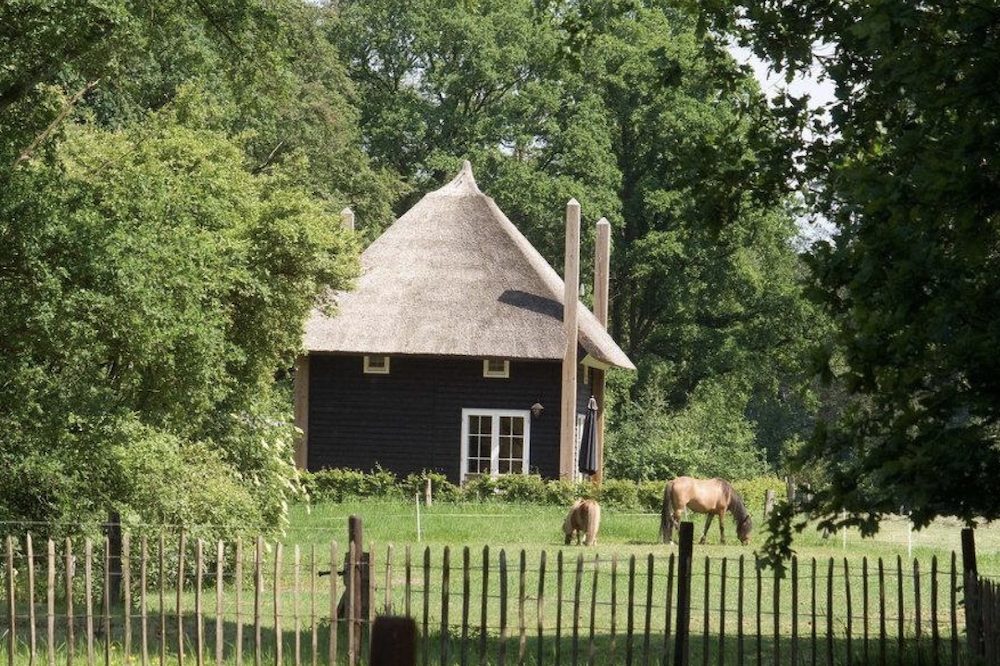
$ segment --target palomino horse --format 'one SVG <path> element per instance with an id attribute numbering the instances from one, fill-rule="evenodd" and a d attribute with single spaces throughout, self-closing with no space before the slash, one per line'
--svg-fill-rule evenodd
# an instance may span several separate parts
<path id="1" fill-rule="evenodd" d="M 600 505 L 593 499 L 578 499 L 572 506 L 564 522 L 563 528 L 565 536 L 565 544 L 569 546 L 575 532 L 577 546 L 580 542 L 581 534 L 585 534 L 585 545 L 590 546 L 595 545 L 601 514 Z"/>
<path id="2" fill-rule="evenodd" d="M 689 507 L 695 512 L 708 514 L 704 531 L 699 543 L 704 544 L 713 517 L 718 515 L 721 542 L 725 544 L 724 529 L 724 518 L 727 512 L 731 512 L 736 523 L 738 538 L 744 545 L 748 544 L 752 525 L 751 517 L 740 496 L 727 481 L 718 478 L 708 479 L 699 479 L 683 476 L 676 478 L 667 484 L 665 489 L 661 514 L 661 538 L 663 543 L 673 542 L 673 528 L 679 525 L 683 510 Z"/>

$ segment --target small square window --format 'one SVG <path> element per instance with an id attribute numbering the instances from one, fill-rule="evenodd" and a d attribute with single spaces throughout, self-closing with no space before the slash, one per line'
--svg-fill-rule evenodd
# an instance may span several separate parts
<path id="1" fill-rule="evenodd" d="M 381 355 L 365 355 L 363 368 L 364 374 L 389 374 L 390 370 L 390 360 L 389 356 Z"/>
<path id="2" fill-rule="evenodd" d="M 509 361 L 501 359 L 484 359 L 483 364 L 483 376 L 490 378 L 509 378 Z"/>

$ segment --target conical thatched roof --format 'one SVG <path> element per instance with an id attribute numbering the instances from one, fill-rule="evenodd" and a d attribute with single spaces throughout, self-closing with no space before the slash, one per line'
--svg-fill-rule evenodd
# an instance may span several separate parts
<path id="1" fill-rule="evenodd" d="M 435 355 L 521 359 L 563 359 L 565 339 L 561 322 L 564 286 L 561 278 L 496 205 L 494 201 L 479 190 L 468 162 L 450 184 L 426 195 L 363 252 L 361 259 L 362 270 L 353 291 L 337 293 L 334 317 L 314 309 L 306 328 L 305 345 L 308 352 L 340 352 L 366 354 Z M 600 363 L 634 370 L 632 363 L 590 311 L 579 306 L 580 343 L 588 356 Z"/>

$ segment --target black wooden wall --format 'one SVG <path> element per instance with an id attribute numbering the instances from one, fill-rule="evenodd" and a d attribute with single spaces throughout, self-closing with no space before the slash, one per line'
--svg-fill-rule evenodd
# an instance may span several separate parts
<path id="1" fill-rule="evenodd" d="M 378 465 L 399 475 L 431 470 L 446 474 L 454 483 L 460 479 L 462 408 L 510 409 L 527 410 L 537 401 L 545 407 L 540 418 L 531 418 L 529 468 L 547 478 L 558 478 L 561 364 L 557 361 L 510 361 L 510 378 L 483 378 L 482 359 L 391 356 L 390 375 L 363 374 L 363 357 L 343 355 L 312 355 L 310 359 L 308 468 L 313 471 L 331 466 L 369 470 Z M 582 414 L 590 394 L 590 387 L 581 384 L 578 404 Z"/>

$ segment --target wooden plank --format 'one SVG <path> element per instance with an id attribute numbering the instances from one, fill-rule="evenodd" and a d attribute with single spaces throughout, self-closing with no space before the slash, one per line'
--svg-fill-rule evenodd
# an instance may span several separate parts
<path id="1" fill-rule="evenodd" d="M 203 586 L 203 540 L 199 538 L 196 542 L 195 569 L 195 612 L 196 630 L 195 634 L 196 646 L 196 660 L 197 666 L 203 666 L 204 662 L 204 628 L 202 592 Z"/>
<path id="2" fill-rule="evenodd" d="M 643 660 L 644 666 L 649 666 L 651 657 L 651 649 L 650 640 L 653 605 L 654 561 L 654 557 L 652 553 L 647 554 L 647 577 L 645 613 L 643 648 Z"/>
<path id="3" fill-rule="evenodd" d="M 217 543 L 216 554 L 216 600 L 215 617 L 216 621 L 215 632 L 215 659 L 217 666 L 221 666 L 224 658 L 224 544 L 220 539 Z"/>
<path id="4" fill-rule="evenodd" d="M 810 639 L 811 645 L 811 666 L 817 666 L 818 660 L 817 619 L 817 587 L 818 583 L 817 568 L 817 561 L 815 557 L 811 557 L 811 564 L 811 635 Z"/>
<path id="5" fill-rule="evenodd" d="M 488 663 L 487 644 L 488 595 L 489 579 L 489 547 L 484 545 L 482 557 L 482 588 L 481 592 L 479 654 L 480 666 L 484 666 Z"/>
<path id="6" fill-rule="evenodd" d="M 799 664 L 799 636 L 798 615 L 799 611 L 798 568 L 798 558 L 794 555 L 791 560 L 791 577 L 790 581 L 791 587 L 791 604 L 789 609 L 790 613 L 791 621 L 790 658 L 792 664 Z"/>
<path id="7" fill-rule="evenodd" d="M 523 666 L 525 659 L 527 645 L 526 640 L 525 598 L 526 592 L 525 588 L 526 582 L 525 578 L 526 574 L 526 552 L 521 548 L 519 559 L 519 589 L 518 612 L 519 638 L 518 661 L 519 666 Z"/>
<path id="8" fill-rule="evenodd" d="M 846 621 L 846 640 L 845 644 L 847 661 L 847 666 L 852 666 L 853 662 L 853 658 L 852 637 L 853 639 L 852 622 L 853 611 L 848 558 L 843 558 L 844 576 L 845 597 L 846 605 L 845 611 Z"/>
<path id="9" fill-rule="evenodd" d="M 612 552 L 611 570 L 610 629 L 609 662 L 615 663 L 617 619 L 617 564 L 618 566 L 617 552 Z"/>
<path id="10" fill-rule="evenodd" d="M 370 659 L 372 645 L 376 603 L 376 583 L 377 579 L 376 548 L 374 542 L 369 542 L 369 548 L 367 568 L 368 578 L 368 615 L 367 619 L 368 639 L 368 655 Z M 363 559 L 361 564 L 364 564 Z"/>
<path id="11" fill-rule="evenodd" d="M 316 549 L 315 544 L 310 544 L 309 571 L 308 569 L 310 592 L 310 601 L 309 605 L 310 619 L 310 660 L 311 666 L 317 666 L 319 661 L 318 657 L 319 643 L 319 629 L 317 612 L 316 608 L 317 594 L 316 582 L 319 575 L 316 556 Z M 335 578 L 337 573 L 331 570 L 330 577 Z"/>
<path id="12" fill-rule="evenodd" d="M 781 664 L 780 653 L 780 611 L 781 607 L 780 596 L 780 578 L 775 570 L 772 577 L 773 579 L 773 596 L 772 600 L 773 618 L 773 642 L 774 664 Z"/>
<path id="13" fill-rule="evenodd" d="M 507 624 L 507 607 L 508 591 L 507 562 L 505 550 L 501 549 L 499 556 L 500 615 L 500 627 L 498 661 L 498 665 L 503 666 L 506 662 Z"/>
<path id="14" fill-rule="evenodd" d="M 356 608 L 357 598 L 356 592 L 358 588 L 357 564 L 358 558 L 358 542 L 354 539 L 348 539 L 348 560 L 345 572 L 346 609 L 345 618 L 347 629 L 347 659 L 349 666 L 353 666 L 357 663 L 358 657 L 357 653 L 358 641 L 356 634 L 358 628 L 355 619 L 358 612 Z M 427 601 L 426 597 L 429 579 L 429 552 L 425 557 L 425 617 L 424 632 L 426 653 L 427 619 Z"/>
<path id="15" fill-rule="evenodd" d="M 723 557 L 721 562 L 720 583 L 719 620 L 719 648 L 717 660 L 718 666 L 723 666 L 725 657 L 725 628 L 726 606 L 726 590 L 727 558 Z"/>
<path id="16" fill-rule="evenodd" d="M 14 666 L 15 662 L 16 646 L 16 590 L 14 574 L 14 552 L 13 539 L 9 534 L 6 538 L 6 566 L 8 629 L 8 662 L 9 666 Z"/>
<path id="17" fill-rule="evenodd" d="M 422 644 L 423 648 L 422 657 L 422 662 L 423 666 L 428 666 L 429 660 L 430 641 L 429 634 L 429 617 L 430 613 L 429 609 L 430 589 L 430 548 L 425 546 L 423 561 L 423 588 L 422 592 L 423 608 L 423 623 L 422 627 L 423 631 Z M 485 592 L 484 594 L 484 603 L 485 601 Z"/>
<path id="18" fill-rule="evenodd" d="M 741 554 L 738 561 L 737 622 L 737 662 L 738 666 L 744 666 L 745 660 L 744 612 L 745 556 Z M 668 602 L 668 613 L 669 611 L 669 600 Z"/>
<path id="19" fill-rule="evenodd" d="M 680 524 L 679 535 L 678 582 L 676 632 L 674 655 L 674 666 L 687 666 L 689 649 L 690 608 L 693 544 L 693 523 L 685 521 Z"/>
<path id="20" fill-rule="evenodd" d="M 828 666 L 833 666 L 834 654 L 833 603 L 834 559 L 830 556 L 828 563 L 826 586 L 826 624 L 827 634 L 826 638 L 827 654 L 827 662 Z"/>
<path id="21" fill-rule="evenodd" d="M 869 572 L 867 555 L 862 558 L 862 594 L 863 612 L 862 616 L 863 620 L 863 664 L 870 664 L 870 634 L 869 611 Z"/>
<path id="22" fill-rule="evenodd" d="M 143 535 L 141 540 L 140 553 L 140 630 L 141 652 L 141 662 L 142 666 L 149 666 L 148 618 L 148 540 L 146 535 Z"/>
<path id="23" fill-rule="evenodd" d="M 389 615 L 393 614 L 392 570 L 393 552 L 393 545 L 389 544 L 386 550 L 385 572 L 384 599 L 383 609 L 385 614 Z"/>
<path id="24" fill-rule="evenodd" d="M 440 664 L 448 664 L 449 633 L 448 629 L 449 625 L 450 573 L 450 547 L 446 545 L 443 551 L 442 567 L 441 608 L 440 641 Z"/>
<path id="25" fill-rule="evenodd" d="M 901 555 L 897 555 L 897 655 L 899 663 L 902 665 L 904 661 L 905 611 L 904 604 L 904 588 L 902 559 Z"/>
<path id="26" fill-rule="evenodd" d="M 405 578 L 404 592 L 405 614 L 406 617 L 412 617 L 411 606 L 412 584 L 412 572 L 411 549 L 408 543 L 405 548 L 404 560 Z"/>
<path id="27" fill-rule="evenodd" d="M 933 555 L 931 563 L 930 596 L 930 611 L 932 654 L 932 662 L 933 666 L 939 666 L 940 662 L 940 641 L 938 604 L 939 600 L 938 565 L 937 555 Z"/>
<path id="28" fill-rule="evenodd" d="M 283 640 L 282 621 L 283 617 L 282 600 L 282 579 L 283 543 L 277 542 L 275 546 L 273 578 L 272 586 L 273 598 L 273 631 L 275 666 L 283 666 Z"/>
<path id="29" fill-rule="evenodd" d="M 46 587 L 47 595 L 47 658 L 49 666 L 55 666 L 55 588 L 56 584 L 55 569 L 56 562 L 55 543 L 50 537 L 47 541 L 47 583 Z"/>
<path id="30" fill-rule="evenodd" d="M 330 547 L 329 618 L 330 627 L 328 637 L 328 665 L 333 666 L 337 663 L 338 655 L 338 633 L 339 629 L 337 608 L 339 599 L 338 551 L 336 540 L 331 540 Z"/>
<path id="31" fill-rule="evenodd" d="M 627 592 L 628 596 L 626 618 L 626 657 L 625 662 L 626 666 L 631 666 L 633 662 L 634 650 L 634 640 L 635 576 L 636 558 L 634 554 L 629 556 L 628 578 Z"/>
<path id="32" fill-rule="evenodd" d="M 755 603 L 756 617 L 755 633 L 756 641 L 756 663 L 759 665 L 763 663 L 762 640 L 762 584 L 761 565 L 758 557 L 755 553 L 754 562 L 756 581 L 756 605 Z"/>
<path id="33" fill-rule="evenodd" d="M 469 619 L 471 590 L 470 581 L 470 550 L 468 546 L 463 547 L 462 564 L 462 610 L 460 656 L 460 660 L 461 666 L 467 666 L 468 662 L 468 651 Z"/>
<path id="34" fill-rule="evenodd" d="M 159 604 L 159 662 L 160 666 L 165 666 L 166 658 L 167 626 L 167 621 L 165 601 L 165 594 L 167 571 L 165 561 L 165 556 L 166 550 L 164 533 L 161 528 L 159 536 L 158 552 Z"/>
<path id="35" fill-rule="evenodd" d="M 540 665 L 545 663 L 543 642 L 544 636 L 544 624 L 545 606 L 544 602 L 545 590 L 546 567 L 547 553 L 543 550 L 540 555 L 538 577 L 537 610 L 536 608 L 537 626 L 537 656 L 536 663 Z"/>
<path id="36" fill-rule="evenodd" d="M 254 660 L 255 666 L 261 666 L 262 658 L 262 619 L 261 608 L 263 585 L 263 537 L 257 536 L 256 543 L 254 561 L 253 609 L 254 623 Z"/>
<path id="37" fill-rule="evenodd" d="M 92 562 L 93 556 L 93 543 L 88 537 L 85 541 L 85 608 L 87 641 L 87 665 L 91 666 L 95 663 L 94 652 L 93 600 Z"/>
<path id="38" fill-rule="evenodd" d="M 29 635 L 29 666 L 35 666 L 37 655 L 36 617 L 35 614 L 35 586 L 34 573 L 35 569 L 33 541 L 30 532 L 26 534 L 26 564 L 28 579 L 28 613 Z"/>
<path id="39" fill-rule="evenodd" d="M 598 585 L 598 580 L 600 559 L 599 555 L 595 555 L 594 562 L 592 579 L 591 596 L 588 649 L 588 666 L 594 666 L 596 657 L 596 645 L 595 640 Z"/>
<path id="40" fill-rule="evenodd" d="M 662 656 L 662 666 L 669 666 L 670 662 L 671 618 L 673 603 L 673 591 L 674 577 L 675 557 L 675 553 L 670 553 L 668 560 L 667 580 L 665 594 L 664 633 Z"/>
<path id="41" fill-rule="evenodd" d="M 131 638 L 132 634 L 131 615 L 132 592 L 131 585 L 131 543 L 130 534 L 124 532 L 122 536 L 121 565 L 123 604 L 123 655 L 126 666 L 131 663 Z"/>
<path id="42" fill-rule="evenodd" d="M 293 550 L 293 588 L 292 611 L 293 626 L 294 660 L 295 666 L 301 666 L 301 618 L 299 604 L 301 594 L 301 548 L 297 543 Z"/>
<path id="43" fill-rule="evenodd" d="M 555 642 L 555 662 L 556 666 L 561 665 L 561 638 L 562 620 L 563 598 L 563 553 L 561 550 L 557 552 L 557 588 L 556 611 Z"/>
<path id="44" fill-rule="evenodd" d="M 883 559 L 880 557 L 878 561 L 879 606 L 879 662 L 881 666 L 885 666 L 886 662 L 886 601 L 885 588 L 884 565 Z"/>
<path id="45" fill-rule="evenodd" d="M 581 587 L 583 574 L 583 559 L 582 554 L 578 554 L 576 564 L 574 585 L 573 602 L 572 627 L 572 641 L 571 662 L 573 666 L 577 666 L 578 662 L 579 640 L 580 602 Z"/>
<path id="46" fill-rule="evenodd" d="M 917 658 L 919 664 L 921 652 L 922 626 L 920 572 L 919 561 L 914 558 L 913 565 L 914 603 L 914 643 L 916 650 Z"/>
<path id="47" fill-rule="evenodd" d="M 236 666 L 242 666 L 243 660 L 243 628 L 242 605 L 243 573 L 243 556 L 242 539 L 237 536 L 235 547 L 234 582 L 233 581 L 234 593 L 236 634 L 235 639 L 235 656 Z"/>
<path id="48" fill-rule="evenodd" d="M 710 662 L 710 642 L 709 637 L 710 625 L 710 571 L 711 569 L 709 557 L 706 556 L 704 562 L 704 576 L 703 607 L 702 653 L 704 666 L 708 666 Z"/>
<path id="49" fill-rule="evenodd" d="M 178 538 L 177 567 L 177 576 L 175 602 L 175 615 L 177 631 L 177 645 L 176 650 L 178 666 L 183 666 L 184 652 L 184 633 L 183 610 L 184 566 L 184 559 L 186 543 L 186 536 L 182 528 Z"/>
<path id="50" fill-rule="evenodd" d="M 111 630 L 111 615 L 110 598 L 112 593 L 111 582 L 111 571 L 112 567 L 111 548 L 111 539 L 106 534 L 104 541 L 103 574 L 102 607 L 102 619 L 103 635 L 105 666 L 110 666 L 112 637 Z"/>
<path id="51" fill-rule="evenodd" d="M 952 666 L 958 666 L 959 660 L 959 649 L 957 611 L 957 593 L 958 587 L 957 556 L 954 550 L 951 555 L 950 596 L 950 628 L 951 662 Z"/>
<path id="52" fill-rule="evenodd" d="M 75 647 L 74 589 L 75 563 L 71 537 L 65 537 L 65 580 L 66 646 L 66 666 L 73 666 Z"/>

